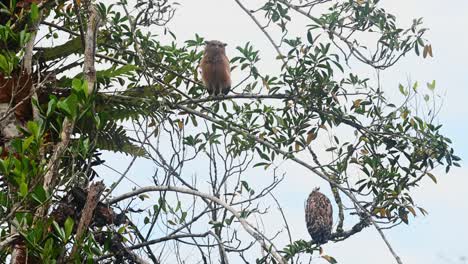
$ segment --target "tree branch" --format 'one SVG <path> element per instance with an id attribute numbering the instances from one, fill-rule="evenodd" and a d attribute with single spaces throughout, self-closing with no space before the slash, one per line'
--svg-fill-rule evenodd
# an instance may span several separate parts
<path id="1" fill-rule="evenodd" d="M 282 60 L 283 64 L 285 64 L 288 62 L 284 59 L 286 58 L 282 53 L 279 48 L 279 47 L 274 41 L 270 35 L 261 25 L 254 15 L 238 0 L 235 0 L 235 1 L 240 7 L 255 23 L 264 34 L 273 46 L 275 49 L 277 53 L 279 58 Z"/>
<path id="2" fill-rule="evenodd" d="M 256 241 L 260 243 L 263 249 L 271 253 L 273 257 L 278 263 L 285 264 L 286 262 L 278 252 L 275 246 L 264 237 L 264 235 L 257 231 L 245 218 L 241 217 L 240 213 L 228 204 L 220 199 L 214 196 L 204 193 L 190 189 L 188 189 L 172 186 L 148 186 L 124 194 L 109 200 L 108 204 L 113 204 L 126 199 L 133 197 L 142 193 L 158 191 L 168 191 L 188 194 L 193 195 L 210 200 L 220 205 L 226 209 L 233 214 L 236 219 L 240 222 L 246 232 L 253 237 Z"/>
<path id="3" fill-rule="evenodd" d="M 231 122 L 229 129 L 253 140 L 269 148 L 274 150 L 308 169 L 324 180 L 335 186 L 347 196 L 361 211 L 367 215 L 369 220 L 374 226 L 386 244 L 389 250 L 397 261 L 397 263 L 402 264 L 402 261 L 396 253 L 383 232 L 379 226 L 372 217 L 372 214 L 362 206 L 352 193 L 347 190 L 329 177 L 328 176 L 304 161 L 293 156 L 289 153 L 277 147 L 271 143 L 253 135 L 236 126 L 237 125 Z M 185 111 L 203 118 L 217 124 L 223 127 L 225 125 L 217 120 L 207 115 L 200 112 L 184 106 L 178 105 L 173 107 L 175 107 Z"/>
<path id="4" fill-rule="evenodd" d="M 83 236 L 88 228 L 92 221 L 94 212 L 99 202 L 99 198 L 106 186 L 101 182 L 97 182 L 89 186 L 86 201 L 84 205 L 80 220 L 78 225 L 75 237 L 75 243 L 70 254 L 70 260 L 72 260 L 77 252 L 82 241 Z"/>

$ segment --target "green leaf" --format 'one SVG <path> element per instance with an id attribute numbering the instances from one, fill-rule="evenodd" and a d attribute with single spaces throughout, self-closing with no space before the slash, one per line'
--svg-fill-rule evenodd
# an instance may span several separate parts
<path id="1" fill-rule="evenodd" d="M 42 185 L 39 185 L 35 187 L 34 191 L 33 191 L 31 196 L 34 200 L 40 204 L 43 204 L 48 198 L 48 196 Z"/>
<path id="2" fill-rule="evenodd" d="M 310 29 L 307 33 L 307 39 L 310 44 L 313 44 L 313 39 Z"/>
<path id="3" fill-rule="evenodd" d="M 20 190 L 20 194 L 23 198 L 24 197 L 28 194 L 28 187 L 27 183 L 23 181 L 24 182 L 20 182 L 19 186 Z"/>
<path id="4" fill-rule="evenodd" d="M 399 84 L 399 89 L 400 93 L 406 96 L 407 96 L 408 92 L 407 92 L 402 84 Z"/>
<path id="5" fill-rule="evenodd" d="M 38 20 L 39 16 L 39 10 L 37 4 L 33 3 L 32 4 L 30 8 L 30 15 L 32 22 L 36 22 Z"/>
<path id="6" fill-rule="evenodd" d="M 74 119 L 77 117 L 77 113 L 78 101 L 77 96 L 74 94 L 72 94 L 64 100 L 62 100 L 57 103 L 57 107 L 61 110 L 65 112 L 70 118 Z"/>
<path id="7" fill-rule="evenodd" d="M 151 197 L 147 194 L 141 194 L 137 197 L 140 197 L 138 198 L 142 200 L 142 201 L 146 199 L 149 199 Z"/>
<path id="8" fill-rule="evenodd" d="M 28 129 L 34 137 L 34 139 L 38 140 L 41 136 L 39 127 L 37 123 L 32 121 L 29 121 L 27 124 Z"/>
<path id="9" fill-rule="evenodd" d="M 180 224 L 184 223 L 188 213 L 186 212 L 182 212 L 181 219 L 180 217 L 179 223 L 182 223 Z"/>
<path id="10" fill-rule="evenodd" d="M 427 83 L 428 90 L 429 89 L 432 91 L 434 91 L 436 85 L 436 81 L 434 79 L 431 83 Z"/>
<path id="11" fill-rule="evenodd" d="M 19 35 L 20 37 L 20 46 L 24 47 L 29 40 L 30 38 L 30 32 L 29 34 L 26 30 L 22 30 Z"/>
<path id="12" fill-rule="evenodd" d="M 65 236 L 67 241 L 69 240 L 72 233 L 74 224 L 74 220 L 72 218 L 68 217 L 67 218 L 64 224 Z"/>
<path id="13" fill-rule="evenodd" d="M 66 241 L 66 237 L 65 232 L 56 221 L 52 221 L 54 222 L 52 223 L 55 230 L 58 234 L 62 241 Z"/>
<path id="14" fill-rule="evenodd" d="M 23 145 L 23 147 L 22 148 L 26 150 L 27 149 L 29 148 L 30 144 L 34 141 L 34 137 L 32 136 L 31 136 L 27 138 L 22 141 Z"/>
<path id="15" fill-rule="evenodd" d="M 96 77 L 99 82 L 103 82 L 105 79 L 109 79 L 117 77 L 130 76 L 132 72 L 135 72 L 138 68 L 138 66 L 129 64 L 121 67 L 116 67 L 114 66 L 108 69 L 96 72 Z M 171 74 L 167 74 L 164 80 L 166 81 L 167 76 L 171 76 L 171 78 L 168 82 L 172 81 L 176 76 Z"/>
<path id="16" fill-rule="evenodd" d="M 413 89 L 416 93 L 419 84 L 417 83 L 419 82 L 415 82 L 413 85 Z"/>
<path id="17" fill-rule="evenodd" d="M 48 117 L 50 116 L 52 112 L 54 112 L 57 106 L 57 99 L 55 98 L 51 98 L 48 103 L 48 107 L 47 109 L 46 116 Z"/>

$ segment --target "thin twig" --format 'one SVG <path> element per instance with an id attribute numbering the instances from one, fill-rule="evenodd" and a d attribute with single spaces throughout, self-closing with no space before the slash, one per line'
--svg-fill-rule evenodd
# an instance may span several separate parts
<path id="1" fill-rule="evenodd" d="M 265 35 L 268 39 L 275 49 L 277 53 L 279 58 L 282 60 L 283 64 L 286 64 L 285 56 L 283 55 L 278 46 L 267 31 L 264 29 L 254 15 L 238 0 L 235 0 L 235 1 L 240 7 L 255 23 L 258 27 Z"/>
<path id="2" fill-rule="evenodd" d="M 237 127 L 235 123 L 230 123 L 229 129 L 245 136 L 269 148 L 274 150 L 310 170 L 318 176 L 331 184 L 336 187 L 341 191 L 363 212 L 368 216 L 369 220 L 374 226 L 386 244 L 389 250 L 397 261 L 397 263 L 402 264 L 401 260 L 394 250 L 390 243 L 389 243 L 379 225 L 375 221 L 372 217 L 372 215 L 367 209 L 362 206 L 354 195 L 336 182 L 328 176 L 312 166 L 308 163 L 291 155 L 287 152 L 277 147 L 271 143 L 247 132 L 242 129 Z M 175 107 L 208 120 L 219 125 L 223 126 L 226 125 L 217 120 L 200 112 L 184 106 L 179 105 Z"/>
<path id="3" fill-rule="evenodd" d="M 241 215 L 238 211 L 222 200 L 214 196 L 204 193 L 190 189 L 188 189 L 172 186 L 147 186 L 121 195 L 110 200 L 109 200 L 108 204 L 114 204 L 118 202 L 138 195 L 142 193 L 158 191 L 168 191 L 188 194 L 197 196 L 203 198 L 208 199 L 220 205 L 226 209 L 233 214 L 236 219 L 240 222 L 246 232 L 253 237 L 256 241 L 260 243 L 263 249 L 269 251 L 272 255 L 275 260 L 279 263 L 285 264 L 286 262 L 278 252 L 277 248 L 273 244 L 269 242 L 265 239 L 264 235 L 259 232 L 244 218 Z"/>
<path id="4" fill-rule="evenodd" d="M 4 237 L 0 243 L 0 251 L 2 251 L 5 247 L 10 246 L 10 244 L 14 242 L 16 239 L 20 238 L 20 235 L 16 233 L 17 234 L 13 234 L 5 238 Z"/>

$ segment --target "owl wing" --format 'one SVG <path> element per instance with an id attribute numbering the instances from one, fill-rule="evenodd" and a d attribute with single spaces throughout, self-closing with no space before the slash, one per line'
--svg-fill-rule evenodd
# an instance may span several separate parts
<path id="1" fill-rule="evenodd" d="M 224 72 L 223 77 L 223 85 L 224 83 L 222 90 L 223 94 L 227 95 L 229 92 L 231 88 L 231 76 L 229 58 L 228 60 L 227 56 L 224 56 L 223 59 Z"/>
<path id="2" fill-rule="evenodd" d="M 205 58 L 204 56 L 200 64 L 202 80 L 208 92 L 208 94 L 213 94 L 214 90 L 214 88 L 212 84 L 213 82 L 213 65 L 206 60 L 206 56 Z"/>

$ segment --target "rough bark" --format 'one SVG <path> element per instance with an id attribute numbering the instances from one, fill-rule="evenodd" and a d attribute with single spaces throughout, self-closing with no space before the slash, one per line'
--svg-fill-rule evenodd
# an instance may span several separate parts
<path id="1" fill-rule="evenodd" d="M 85 205 L 83 210 L 81 216 L 76 233 L 75 240 L 76 241 L 71 252 L 71 258 L 75 255 L 79 248 L 84 235 L 86 231 L 91 223 L 93 219 L 94 212 L 99 202 L 99 198 L 106 186 L 101 182 L 97 182 L 92 184 L 91 184 L 88 190 L 88 193 Z"/>

